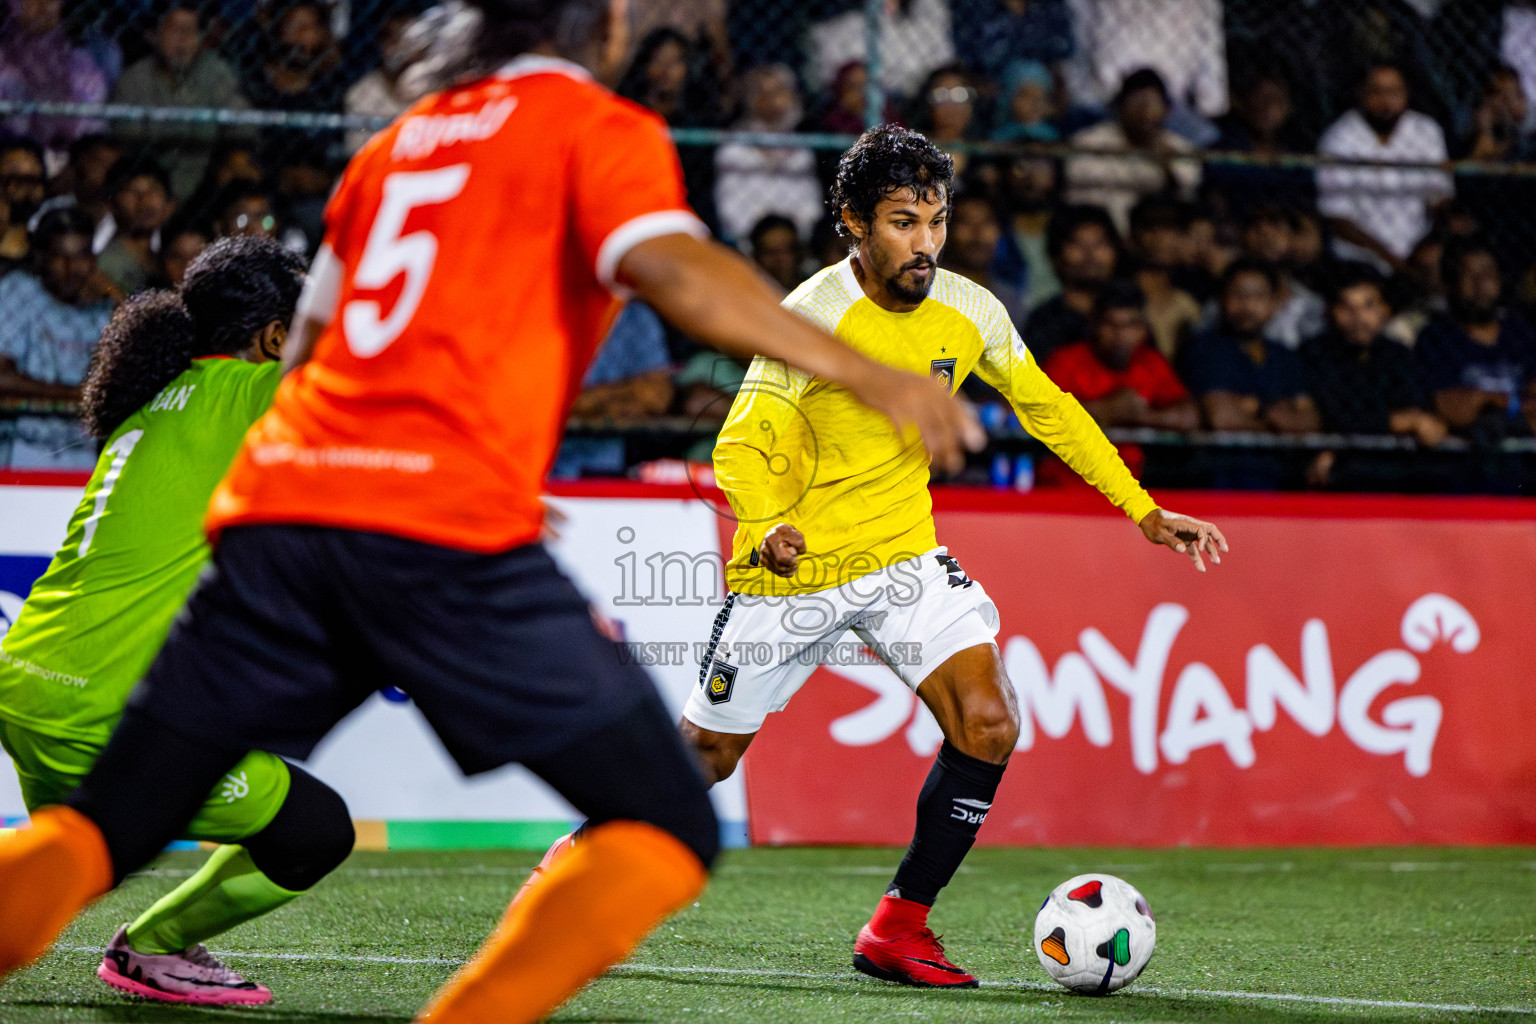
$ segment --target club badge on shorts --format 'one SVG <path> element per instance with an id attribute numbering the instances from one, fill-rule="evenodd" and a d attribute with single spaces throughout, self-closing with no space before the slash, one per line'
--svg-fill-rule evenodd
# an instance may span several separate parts
<path id="1" fill-rule="evenodd" d="M 940 381 L 952 394 L 954 389 L 955 375 L 957 361 L 954 357 L 949 359 L 933 360 L 930 365 L 930 378 Z"/>
<path id="2" fill-rule="evenodd" d="M 731 699 L 737 668 L 717 659 L 712 664 L 706 683 L 706 693 L 711 704 L 723 704 Z"/>

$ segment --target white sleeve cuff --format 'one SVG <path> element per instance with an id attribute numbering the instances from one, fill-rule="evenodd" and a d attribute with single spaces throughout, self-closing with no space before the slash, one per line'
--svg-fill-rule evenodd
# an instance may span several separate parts
<path id="1" fill-rule="evenodd" d="M 321 324 L 329 324 L 335 317 L 339 296 L 343 267 L 329 245 L 322 245 L 311 264 L 304 286 L 295 308 L 295 319 L 309 319 Z"/>
<path id="2" fill-rule="evenodd" d="M 620 262 L 635 245 L 652 239 L 673 234 L 684 234 L 699 238 L 708 238 L 708 228 L 692 212 L 685 210 L 665 210 L 640 215 L 614 229 L 601 244 L 596 259 L 595 270 L 598 280 L 606 287 L 624 297 L 628 291 L 615 283 L 614 279 Z"/>

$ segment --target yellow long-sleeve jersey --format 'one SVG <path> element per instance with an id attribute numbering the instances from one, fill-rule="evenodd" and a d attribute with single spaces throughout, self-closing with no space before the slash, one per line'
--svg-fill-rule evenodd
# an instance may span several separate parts
<path id="1" fill-rule="evenodd" d="M 937 547 L 929 492 L 929 458 L 917 436 L 898 437 L 887 418 L 854 399 L 846 389 L 761 357 L 755 360 L 721 430 L 714 452 L 716 478 L 739 520 L 725 579 L 732 592 L 775 595 L 808 593 L 835 586 Z M 1091 417 L 1041 371 L 1014 328 L 1002 304 L 984 288 L 957 274 L 939 269 L 928 298 L 910 313 L 883 310 L 863 293 L 848 260 L 813 275 L 783 302 L 785 306 L 832 332 L 850 346 L 887 365 L 944 379 L 952 390 L 973 371 L 1008 398 L 1027 429 L 1137 522 L 1155 507 Z M 793 579 L 784 579 L 755 564 L 763 536 L 779 523 L 790 523 L 805 535 L 807 550 Z"/>

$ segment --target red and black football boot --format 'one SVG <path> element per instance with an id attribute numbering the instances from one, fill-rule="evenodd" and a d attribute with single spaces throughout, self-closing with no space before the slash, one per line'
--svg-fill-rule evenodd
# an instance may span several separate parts
<path id="1" fill-rule="evenodd" d="M 976 988 L 978 979 L 948 959 L 938 938 L 926 924 L 928 906 L 886 895 L 872 920 L 861 929 L 854 947 L 853 967 L 872 977 L 917 987 Z"/>

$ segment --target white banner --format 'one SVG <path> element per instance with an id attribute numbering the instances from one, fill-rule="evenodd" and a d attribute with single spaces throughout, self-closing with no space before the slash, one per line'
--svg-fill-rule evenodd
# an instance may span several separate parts
<path id="1" fill-rule="evenodd" d="M 691 639 L 706 642 L 719 597 L 719 535 L 713 512 L 701 501 L 561 498 L 550 503 L 565 516 L 550 552 L 604 616 L 630 641 Z M 566 803 L 521 767 L 512 766 L 468 780 L 462 777 L 415 708 L 376 696 L 343 722 L 320 747 L 306 767 L 344 795 L 355 819 L 387 821 L 565 821 L 577 817 Z M 81 492 L 79 488 L 0 486 L 0 633 L 19 610 L 27 588 L 55 551 Z M 673 657 L 649 668 L 673 712 L 679 712 L 699 674 L 696 661 Z M 716 787 L 713 795 L 728 837 L 745 836 L 745 804 L 739 775 Z M 21 817 L 25 812 L 10 762 L 0 752 L 0 819 Z M 651 571 L 667 574 L 664 595 L 652 600 Z"/>

